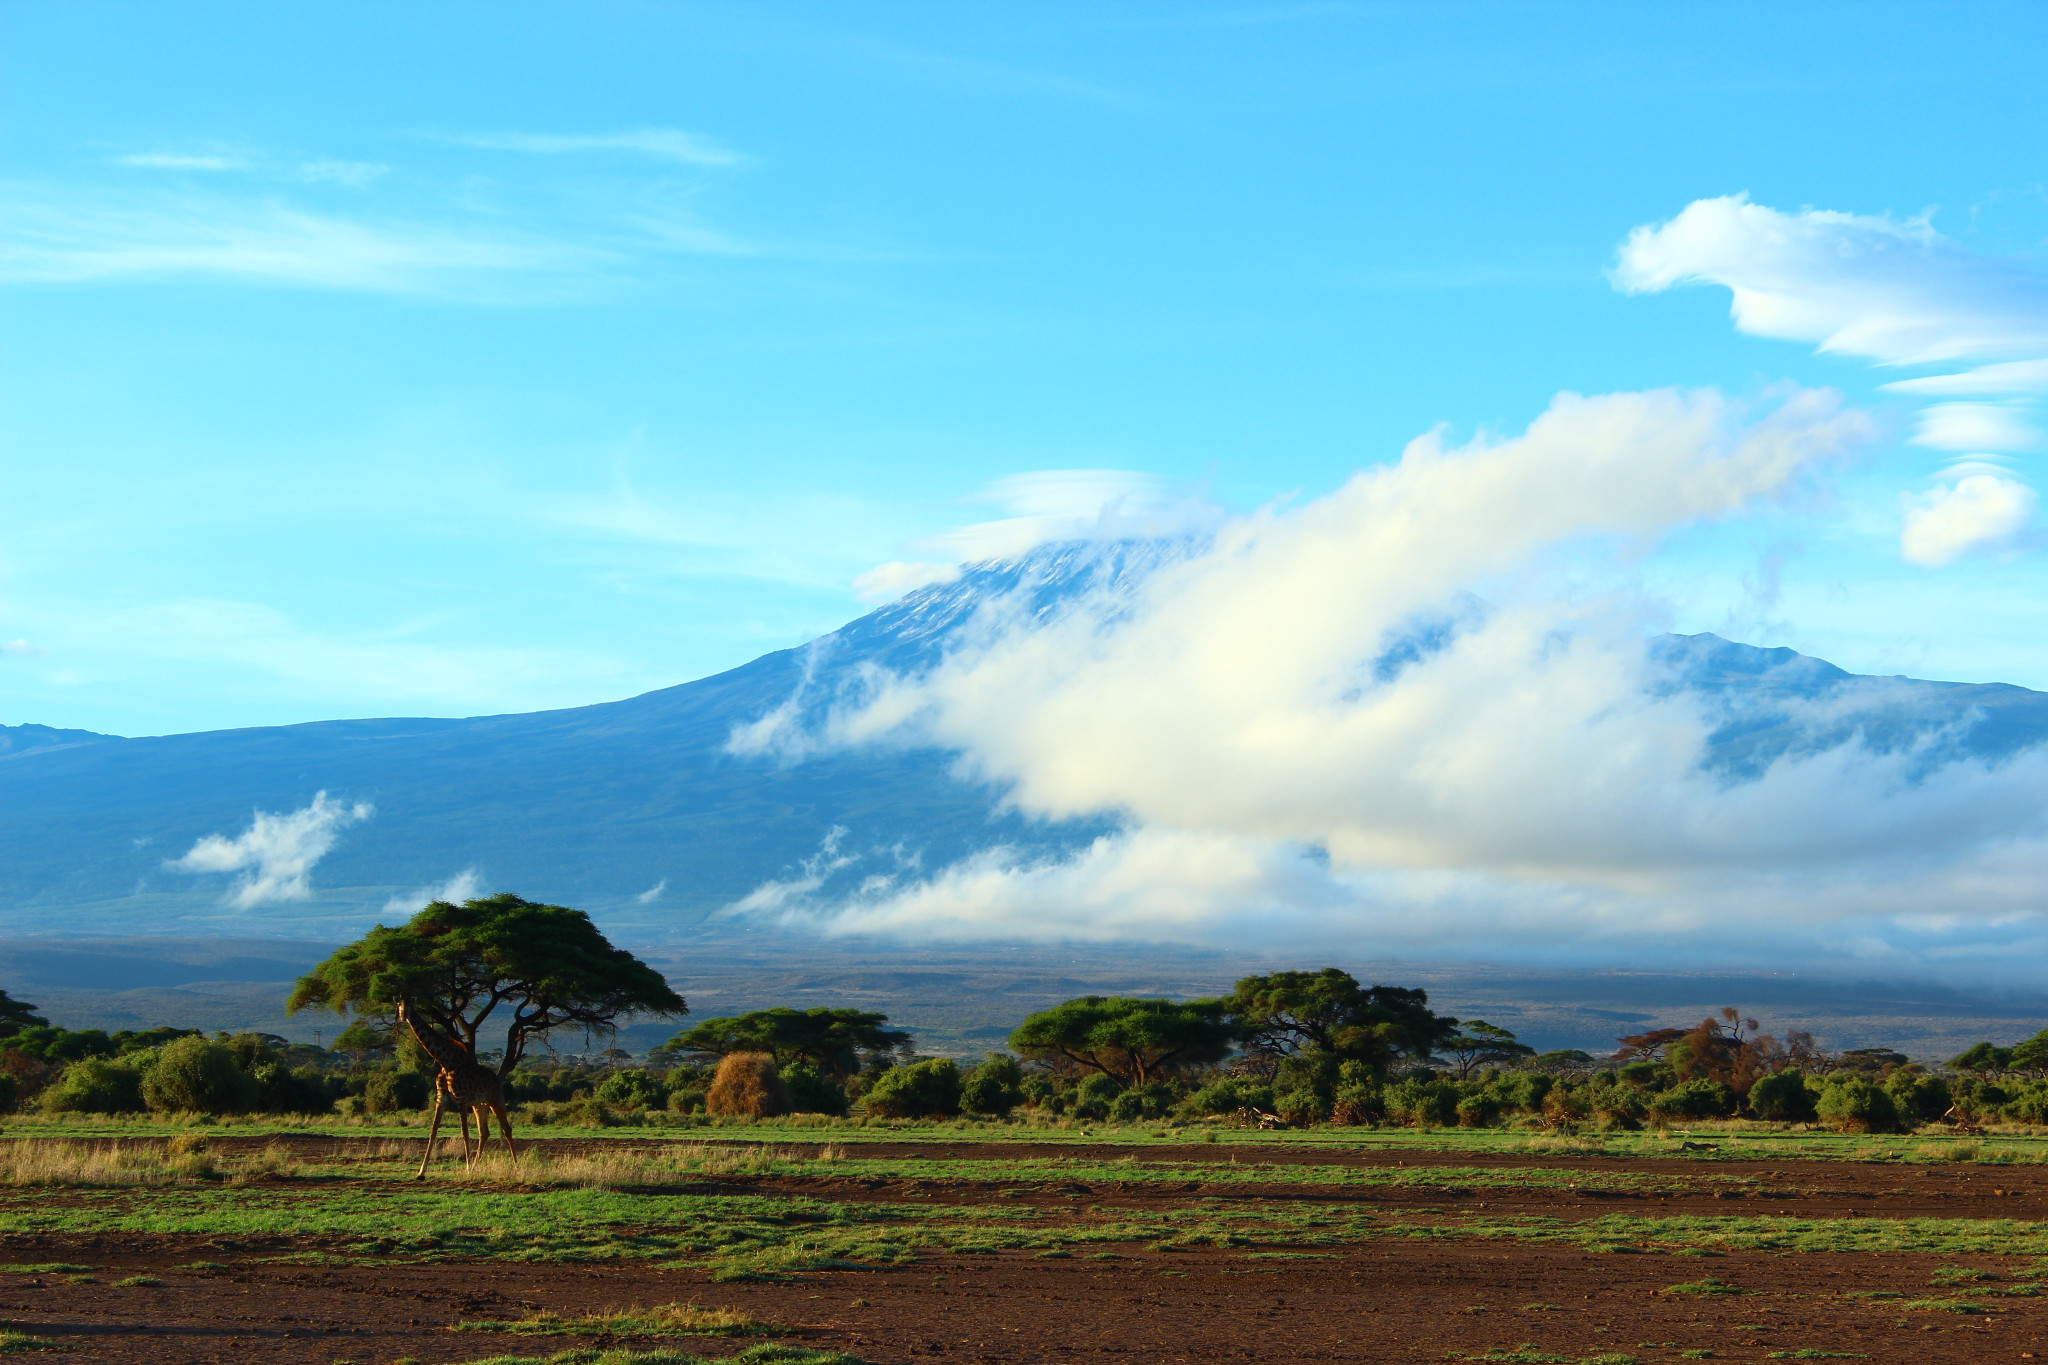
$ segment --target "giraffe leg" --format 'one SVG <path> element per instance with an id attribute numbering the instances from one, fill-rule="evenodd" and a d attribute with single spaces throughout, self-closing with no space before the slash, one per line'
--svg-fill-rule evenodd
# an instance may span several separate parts
<path id="1" fill-rule="evenodd" d="M 476 1160 L 481 1161 L 490 1136 L 488 1113 L 483 1104 L 476 1104 L 472 1111 L 476 1119 L 478 1130 L 478 1138 L 476 1148 Z M 466 1111 L 465 1122 L 469 1118 Z"/>
<path id="2" fill-rule="evenodd" d="M 516 1163 L 517 1154 L 506 1109 L 502 1103 L 497 1103 L 492 1106 L 499 1123 L 505 1146 Z"/>
<path id="3" fill-rule="evenodd" d="M 466 1166 L 473 1165 L 476 1154 L 480 1154 L 481 1144 L 479 1143 L 474 1154 L 472 1150 L 470 1135 L 471 1112 L 467 1107 L 458 1109 L 461 1126 L 463 1146 L 463 1159 Z"/>
<path id="4" fill-rule="evenodd" d="M 416 1179 L 423 1179 L 433 1155 L 440 1121 L 442 1117 L 443 1097 L 442 1090 L 437 1086 L 435 1092 L 433 1114 L 425 1153 L 419 1170 L 416 1174 Z"/>

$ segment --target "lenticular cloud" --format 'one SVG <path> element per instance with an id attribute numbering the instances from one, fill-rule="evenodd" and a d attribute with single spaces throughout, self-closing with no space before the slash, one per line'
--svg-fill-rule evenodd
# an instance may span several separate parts
<path id="1" fill-rule="evenodd" d="M 1012 937 L 1143 937 L 1239 943 L 1331 943 L 1441 953 L 1625 952 L 1683 939 L 1697 960 L 1702 932 L 1744 954 L 1797 940 L 1883 956 L 1914 935 L 1932 904 L 2006 941 L 2025 933 L 2048 878 L 2041 814 L 2048 764 L 2032 753 L 1996 763 L 1934 754 L 1925 743 L 1873 746 L 1855 728 L 1856 693 L 1782 702 L 1795 721 L 1840 737 L 1737 773 L 1708 763 L 1711 736 L 1731 719 L 1702 694 L 1677 687 L 1653 650 L 1654 614 L 1629 588 L 1629 558 L 1673 529 L 1775 498 L 1867 437 L 1866 423 L 1823 392 L 1795 391 L 1758 410 L 1707 392 L 1562 396 L 1520 436 L 1452 448 L 1430 435 L 1322 500 L 1235 520 L 1140 578 L 1083 592 L 1056 611 L 994 600 L 951 654 L 915 674 L 879 675 L 815 726 L 806 744 L 939 746 L 1035 816 L 1113 818 L 1122 828 L 1062 857 L 993 849 L 933 874 L 835 835 L 830 868 L 761 887 L 735 909 L 846 930 Z"/>

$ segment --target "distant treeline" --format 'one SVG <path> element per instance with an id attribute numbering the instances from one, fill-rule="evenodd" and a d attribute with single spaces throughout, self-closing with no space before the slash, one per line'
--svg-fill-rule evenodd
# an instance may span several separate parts
<path id="1" fill-rule="evenodd" d="M 909 1033 L 889 1028 L 886 1014 L 847 1008 L 773 1009 L 700 1021 L 637 1061 L 615 1048 L 595 1057 L 523 1059 L 505 1078 L 506 1095 L 535 1121 L 592 1125 L 696 1123 L 696 1116 L 861 1115 L 883 1119 L 1023 1116 L 1088 1123 L 1223 1118 L 1244 1123 L 1633 1129 L 1719 1119 L 1822 1124 L 1843 1131 L 1894 1132 L 1937 1121 L 2048 1123 L 2048 1031 L 2008 1049 L 1984 1041 L 1932 1071 L 1882 1047 L 1831 1053 L 1796 1030 L 1777 1040 L 1731 1007 L 1689 1029 L 1665 1028 L 1625 1037 L 1605 1058 L 1574 1050 L 1538 1054 L 1504 1027 L 1433 1013 L 1424 990 L 1371 985 L 1335 968 L 1246 976 L 1227 997 L 1190 1001 L 1089 995 L 1030 1016 L 1008 1038 L 1010 1049 L 965 1070 L 953 1060 L 916 1056 Z M 324 1049 L 265 1033 L 218 1034 L 163 1028 L 131 1033 L 60 1029 L 0 991 L 0 1108 L 54 1113 L 376 1114 L 416 1111 L 430 1102 L 433 1066 L 410 1036 L 360 1018 Z"/>

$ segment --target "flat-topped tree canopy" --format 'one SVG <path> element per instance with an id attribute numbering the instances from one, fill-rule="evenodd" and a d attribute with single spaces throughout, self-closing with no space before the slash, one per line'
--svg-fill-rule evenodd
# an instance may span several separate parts
<path id="1" fill-rule="evenodd" d="M 1342 969 L 1327 968 L 1317 971 L 1280 971 L 1242 978 L 1226 1000 L 1249 1051 L 1281 1056 L 1302 1052 L 1319 1052 L 1362 1061 L 1383 1074 L 1399 1058 L 1424 1059 L 1456 1033 L 1459 1020 L 1430 1011 L 1425 990 L 1376 984 L 1367 988 Z"/>
<path id="2" fill-rule="evenodd" d="M 717 1058 L 740 1052 L 772 1053 L 780 1066 L 803 1061 L 823 1072 L 844 1078 L 859 1070 L 864 1060 L 906 1051 L 913 1038 L 907 1031 L 886 1029 L 887 1014 L 848 1008 L 817 1007 L 803 1010 L 776 1007 L 739 1016 L 708 1019 L 676 1035 L 651 1053 L 649 1061 L 676 1057 Z"/>
<path id="3" fill-rule="evenodd" d="M 1218 1061 L 1229 1052 L 1234 1030 L 1222 1000 L 1176 1002 L 1156 998 L 1087 996 L 1029 1016 L 1009 1037 L 1010 1046 L 1023 1056 L 1067 1069 L 1098 1071 L 1131 1086 Z"/>
<path id="4" fill-rule="evenodd" d="M 377 926 L 356 942 L 338 950 L 297 982 L 287 1010 L 316 1007 L 390 1020 L 402 1003 L 414 1022 L 431 1028 L 476 1058 L 478 1036 L 489 1026 L 506 1026 L 506 1044 L 497 1074 L 508 1075 L 533 1041 L 563 1027 L 608 1031 L 626 1016 L 674 1017 L 688 1012 L 685 1002 L 654 969 L 609 943 L 585 913 L 567 907 L 530 902 L 508 893 L 456 903 L 434 901 L 401 926 Z"/>

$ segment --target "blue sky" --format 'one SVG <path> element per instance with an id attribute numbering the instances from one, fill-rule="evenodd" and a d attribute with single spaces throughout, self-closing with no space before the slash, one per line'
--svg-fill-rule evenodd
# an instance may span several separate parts
<path id="1" fill-rule="evenodd" d="M 1522 432 L 1558 394 L 1701 386 L 1768 403 L 1776 385 L 1834 386 L 1871 419 L 1869 439 L 1786 498 L 1669 531 L 1628 567 L 1665 626 L 1793 646 L 1863 671 L 2048 685 L 2024 385 L 1996 396 L 2011 430 L 1928 432 L 1930 397 L 1881 384 L 2036 358 L 2024 338 L 1944 357 L 1794 322 L 1736 328 L 1726 284 L 1762 267 L 1656 239 L 1677 284 L 1615 287 L 1628 235 L 1730 194 L 1840 242 L 1885 221 L 1965 270 L 1958 316 L 2029 315 L 2048 230 L 2042 147 L 2048 12 L 2036 5 L 443 6 L 73 5 L 0 8 L 0 718 L 136 734 L 365 715 L 482 713 L 599 701 L 700 676 L 826 631 L 865 608 L 854 581 L 885 562 L 938 563 L 1088 516 L 1106 488 L 1147 506 L 1314 501 L 1442 423 L 1452 441 Z M 1977 477 L 1968 535 L 1902 552 L 1902 521 Z"/>

